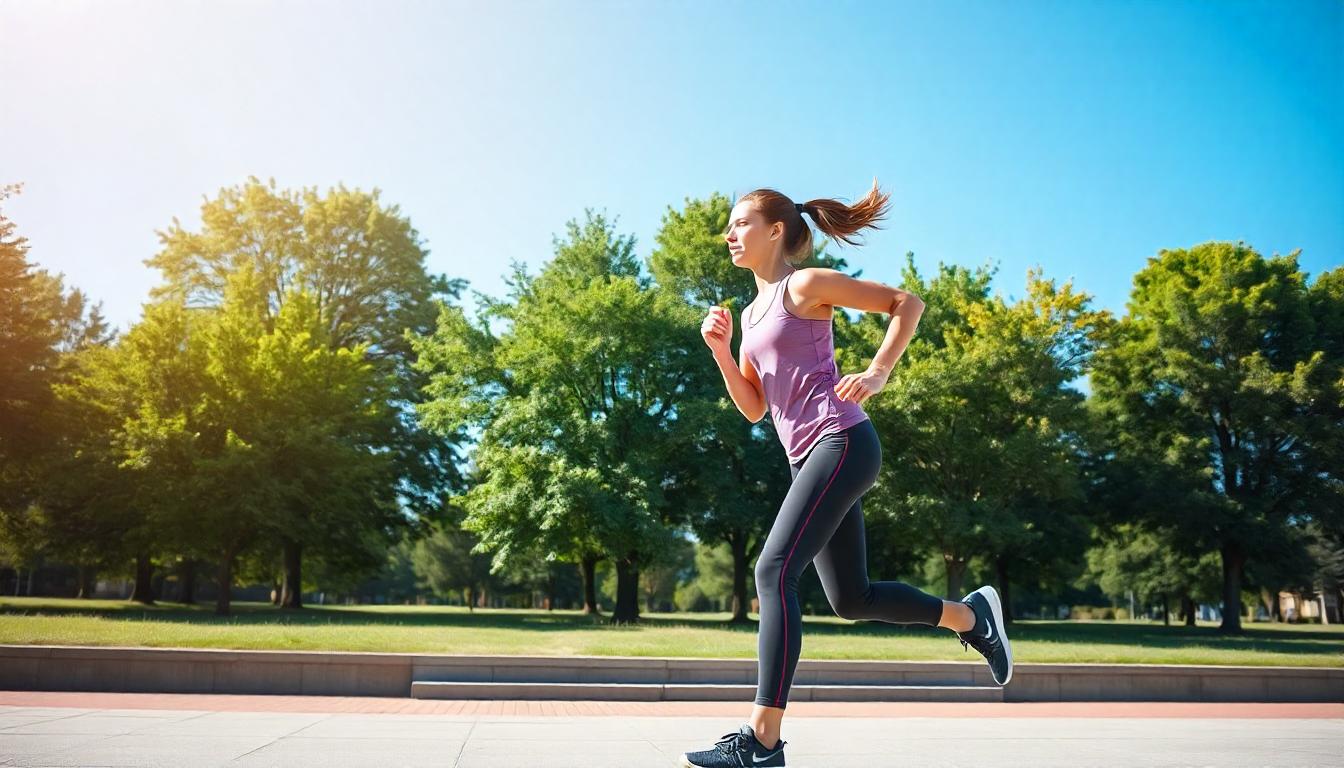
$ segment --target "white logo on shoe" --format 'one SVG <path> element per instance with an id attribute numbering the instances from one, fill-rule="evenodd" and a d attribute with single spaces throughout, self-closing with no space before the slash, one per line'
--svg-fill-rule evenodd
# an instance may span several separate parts
<path id="1" fill-rule="evenodd" d="M 992 640 L 994 633 L 994 626 L 991 620 L 987 624 L 988 630 L 985 636 L 987 640 Z"/>
<path id="2" fill-rule="evenodd" d="M 774 756 L 774 752 L 772 752 L 763 757 L 759 757 L 754 754 L 752 756 L 753 763 L 759 763 L 765 760 L 769 759 Z"/>

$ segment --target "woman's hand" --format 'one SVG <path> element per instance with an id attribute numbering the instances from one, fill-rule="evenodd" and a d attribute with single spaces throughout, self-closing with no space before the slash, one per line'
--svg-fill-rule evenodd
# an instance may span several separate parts
<path id="1" fill-rule="evenodd" d="M 833 389 L 842 400 L 847 400 L 861 404 L 884 388 L 890 375 L 889 371 L 885 371 L 871 367 L 861 373 L 844 375 Z"/>
<path id="2" fill-rule="evenodd" d="M 727 308 L 718 305 L 710 307 L 702 323 L 701 330 L 702 337 L 712 351 L 730 351 L 730 341 L 732 336 L 733 322 L 731 313 Z"/>

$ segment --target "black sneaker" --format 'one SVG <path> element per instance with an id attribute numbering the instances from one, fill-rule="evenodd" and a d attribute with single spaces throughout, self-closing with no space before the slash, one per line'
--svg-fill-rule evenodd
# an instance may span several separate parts
<path id="1" fill-rule="evenodd" d="M 694 768 L 717 768 L 730 766 L 734 768 L 751 768 L 758 765 L 762 768 L 771 768 L 785 765 L 783 749 L 786 742 L 780 739 L 773 749 L 767 750 L 757 739 L 751 725 L 744 723 L 737 732 L 726 734 L 709 750 L 684 753 L 682 757 L 682 766 Z"/>
<path id="2" fill-rule="evenodd" d="M 1013 665 L 1009 640 L 1004 632 L 1000 599 L 994 587 L 986 585 L 966 596 L 962 601 L 971 607 L 976 616 L 976 625 L 971 631 L 957 634 L 965 650 L 967 646 L 973 647 L 987 659 L 994 679 L 1001 686 L 1007 685 L 1012 675 Z"/>

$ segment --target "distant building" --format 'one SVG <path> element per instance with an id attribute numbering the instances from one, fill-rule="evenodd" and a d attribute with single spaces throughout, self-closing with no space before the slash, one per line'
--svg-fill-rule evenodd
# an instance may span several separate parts
<path id="1" fill-rule="evenodd" d="M 1290 622 L 1307 620 L 1321 621 L 1324 616 L 1324 624 L 1340 623 L 1340 610 L 1337 597 L 1333 590 L 1324 590 L 1316 593 L 1303 593 L 1282 591 L 1278 594 L 1281 614 L 1285 620 Z"/>

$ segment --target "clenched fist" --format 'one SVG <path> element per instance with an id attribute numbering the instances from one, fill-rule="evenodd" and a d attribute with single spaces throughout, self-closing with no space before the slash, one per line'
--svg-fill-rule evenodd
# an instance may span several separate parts
<path id="1" fill-rule="evenodd" d="M 733 325 L 732 314 L 727 308 L 715 305 L 710 307 L 701 325 L 702 337 L 711 350 L 717 351 L 721 348 L 725 351 L 730 351 L 729 347 L 732 334 Z"/>

